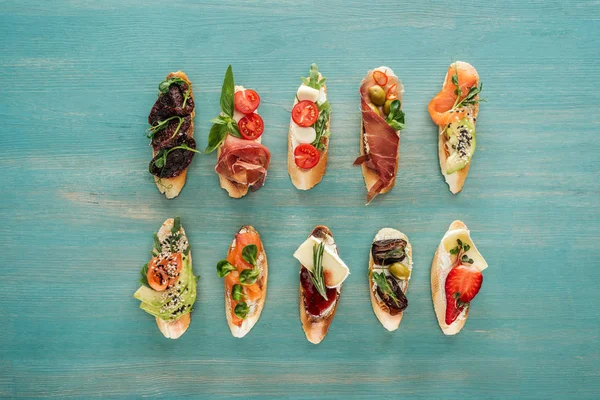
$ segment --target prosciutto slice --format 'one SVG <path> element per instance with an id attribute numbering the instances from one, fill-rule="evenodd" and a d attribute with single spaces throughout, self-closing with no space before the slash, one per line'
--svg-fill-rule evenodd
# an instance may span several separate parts
<path id="1" fill-rule="evenodd" d="M 215 170 L 220 175 L 234 182 L 251 187 L 252 191 L 258 190 L 263 184 L 267 174 L 267 169 L 270 162 L 270 152 L 265 146 L 257 142 L 250 140 L 244 140 L 228 135 L 222 146 L 221 151 Z"/>
<path id="2" fill-rule="evenodd" d="M 373 78 L 373 73 L 371 70 L 363 81 L 360 88 L 362 117 L 363 121 L 364 154 L 357 158 L 353 164 L 358 165 L 365 163 L 368 168 L 376 172 L 378 176 L 378 180 L 369 190 L 367 197 L 367 204 L 385 188 L 390 185 L 393 179 L 394 179 L 398 156 L 399 142 L 399 134 L 392 128 L 388 124 L 385 119 L 372 110 L 368 102 L 369 99 L 368 88 L 376 84 Z M 384 90 L 386 90 L 393 85 L 397 83 L 399 89 L 398 94 L 400 101 L 403 89 L 401 84 L 397 78 L 388 72 L 388 82 Z"/>

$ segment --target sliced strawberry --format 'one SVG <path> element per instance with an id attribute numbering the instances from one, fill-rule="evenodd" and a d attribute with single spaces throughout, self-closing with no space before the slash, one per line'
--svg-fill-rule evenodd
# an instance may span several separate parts
<path id="1" fill-rule="evenodd" d="M 481 287 L 483 279 L 482 273 L 472 266 L 463 265 L 459 265 L 450 271 L 446 279 L 445 288 L 447 304 L 446 311 L 446 324 L 450 324 L 455 321 L 464 308 L 477 294 Z"/>

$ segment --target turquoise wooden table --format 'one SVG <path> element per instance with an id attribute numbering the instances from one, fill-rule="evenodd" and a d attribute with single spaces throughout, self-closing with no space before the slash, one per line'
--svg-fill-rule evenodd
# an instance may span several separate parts
<path id="1" fill-rule="evenodd" d="M 600 8 L 597 1 L 496 1 L 448 2 L 264 1 L 257 4 L 218 0 L 192 4 L 181 1 L 53 1 L 0 1 L 0 112 L 3 128 L 0 136 L 2 289 L 0 293 L 0 396 L 9 398 L 182 397 L 229 398 L 421 398 L 426 399 L 597 398 L 600 391 L 600 181 L 599 174 Z M 215 154 L 195 156 L 180 198 L 170 201 L 159 195 L 147 170 L 150 152 L 144 133 L 158 83 L 172 70 L 185 70 L 195 84 L 197 140 L 205 147 L 211 118 L 217 114 L 222 77 L 230 62 L 239 83 L 256 89 L 262 96 L 261 112 L 266 124 L 264 142 L 273 154 L 265 187 L 241 200 L 228 199 L 214 174 Z M 193 247 L 199 294 L 189 331 L 178 341 L 165 340 L 132 296 L 156 231 L 166 217 L 180 216 Z M 383 64 L 392 67 L 404 82 L 407 129 L 403 131 L 398 181 L 394 190 L 365 207 L 365 191 L 360 169 L 351 165 L 358 152 L 360 122 L 358 85 L 367 70 Z M 477 67 L 484 85 L 476 155 L 463 193 L 453 197 L 439 173 L 436 132 L 426 109 L 452 60 L 465 60 Z M 490 265 L 464 330 L 456 337 L 444 337 L 437 324 L 430 297 L 429 265 L 441 237 L 453 219 L 463 219 Z M 310 192 L 295 191 L 286 172 L 287 127 L 295 89 L 313 61 L 326 74 L 333 111 L 331 155 L 325 180 Z M 317 347 L 306 341 L 298 317 L 298 264 L 291 254 L 318 223 L 328 224 L 351 271 L 328 337 Z M 260 321 L 244 340 L 230 336 L 224 316 L 222 281 L 215 274 L 215 263 L 224 257 L 233 234 L 243 224 L 252 224 L 262 234 L 270 265 L 267 301 Z M 415 265 L 404 320 L 396 333 L 385 332 L 371 310 L 367 284 L 368 251 L 375 232 L 386 225 L 402 230 L 413 241 Z"/>

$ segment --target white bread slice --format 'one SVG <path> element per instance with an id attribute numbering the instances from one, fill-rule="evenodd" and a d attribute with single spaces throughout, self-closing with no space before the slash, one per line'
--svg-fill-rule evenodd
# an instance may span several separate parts
<path id="1" fill-rule="evenodd" d="M 177 339 L 183 335 L 189 327 L 191 320 L 191 313 L 186 313 L 176 320 L 171 322 L 163 320 L 157 317 L 155 319 L 157 326 L 165 338 L 173 339 Z M 158 239 L 161 241 L 165 239 L 170 233 L 173 226 L 174 220 L 173 218 L 168 218 L 162 225 L 157 234 Z M 188 254 L 189 256 L 190 265 L 192 265 L 192 255 L 191 248 Z M 179 229 L 183 236 L 187 238 L 183 226 Z"/>
<path id="2" fill-rule="evenodd" d="M 312 169 L 303 169 L 298 167 L 295 162 L 294 152 L 292 140 L 292 128 L 293 120 L 291 120 L 288 135 L 288 172 L 292 182 L 295 187 L 300 190 L 309 190 L 321 181 L 326 171 L 328 156 L 329 137 L 324 137 L 324 145 L 325 149 L 322 153 L 318 163 Z M 330 131 L 331 117 L 330 115 L 326 127 L 326 131 Z M 326 94 L 327 93 L 327 89 L 326 85 L 322 85 Z M 295 98 L 294 107 L 298 102 L 297 98 Z M 319 72 L 319 80 L 323 77 Z"/>
<path id="3" fill-rule="evenodd" d="M 186 182 L 187 168 L 181 172 L 182 173 L 175 177 L 171 178 L 161 178 L 154 176 L 155 182 L 160 193 L 164 194 L 168 200 L 178 196 Z M 165 78 L 168 79 L 174 77 L 178 77 L 184 80 L 188 83 L 190 90 L 190 98 L 194 99 L 191 82 L 185 73 L 181 71 L 172 72 Z M 193 137 L 194 127 L 195 107 L 191 114 L 191 119 L 189 131 L 190 136 Z M 157 155 L 153 149 L 153 157 Z"/>
<path id="4" fill-rule="evenodd" d="M 451 268 L 448 268 L 449 261 L 446 257 L 446 251 L 443 245 L 444 238 L 442 238 L 433 259 L 431 269 L 431 281 L 432 297 L 434 308 L 439 325 L 445 335 L 454 335 L 461 331 L 467 320 L 470 305 L 467 305 L 456 320 L 448 326 L 445 322 L 446 308 L 446 302 L 445 283 L 447 275 Z M 455 220 L 450 226 L 444 237 L 454 230 L 468 230 L 467 226 L 460 220 Z M 488 267 L 484 259 L 479 255 L 484 265 L 476 267 L 481 271 Z M 471 241 L 471 250 L 479 254 L 475 244 Z"/>
<path id="5" fill-rule="evenodd" d="M 403 312 L 392 316 L 387 310 L 387 308 L 383 302 L 378 299 L 375 295 L 374 283 L 372 277 L 374 262 L 371 250 L 369 252 L 369 287 L 371 303 L 376 316 L 383 326 L 389 331 L 394 331 L 398 328 L 403 316 Z M 409 260 L 409 267 L 412 275 L 412 269 L 413 265 L 412 260 L 412 246 L 407 236 L 403 233 L 397 230 L 389 228 L 383 228 L 378 232 L 373 241 L 373 242 L 384 239 L 404 239 L 407 243 L 406 250 Z M 406 295 L 410 278 L 410 276 L 403 291 Z"/>
<path id="6" fill-rule="evenodd" d="M 238 326 L 232 323 L 232 315 L 231 302 L 232 296 L 231 292 L 227 290 L 225 285 L 224 295 L 225 299 L 225 313 L 230 330 L 233 336 L 237 338 L 242 338 L 251 330 L 258 320 L 264 307 L 266 297 L 268 276 L 268 265 L 264 246 L 261 246 L 262 250 L 257 256 L 257 266 L 261 271 L 261 272 L 258 282 L 260 282 L 261 288 L 261 295 L 243 321 L 241 326 Z M 258 233 L 252 226 L 242 226 L 238 232 L 241 233 L 248 231 Z M 229 248 L 228 254 L 235 248 L 235 238 Z"/>
<path id="7" fill-rule="evenodd" d="M 460 192 L 463 187 L 468 174 L 472 158 L 465 167 L 451 174 L 446 174 L 446 163 L 448 155 L 446 153 L 445 143 L 446 139 L 444 133 L 445 127 L 441 126 L 438 131 L 438 150 L 440 166 L 442 174 L 443 175 L 451 193 L 456 194 Z M 453 64 L 458 68 L 462 66 L 475 69 L 469 63 L 458 61 Z M 478 104 L 475 107 L 475 113 L 473 121 L 473 126 L 476 127 L 476 119 L 478 111 Z M 448 73 L 445 75 L 444 82 L 446 82 Z M 477 83 L 479 83 L 479 77 L 477 74 Z"/>
<path id="8" fill-rule="evenodd" d="M 365 183 L 367 192 L 376 184 L 379 179 L 377 172 L 367 167 L 366 162 L 361 164 L 361 168 Z M 394 187 L 397 173 L 399 156 L 397 158 L 393 177 L 389 184 L 380 191 L 379 194 L 384 194 L 390 191 Z M 365 155 L 364 126 L 362 117 L 361 117 L 360 140 L 360 156 Z M 386 73 L 390 70 L 393 75 L 393 71 L 389 67 L 380 66 L 382 67 L 375 68 L 374 71 L 378 70 Z M 401 82 L 398 78 L 398 84 L 400 89 L 401 96 L 404 90 Z M 400 141 L 398 145 L 398 152 L 400 148 Z M 400 138 L 400 131 L 397 132 Z"/>
<path id="9" fill-rule="evenodd" d="M 308 313 L 305 306 L 305 294 L 301 282 L 299 288 L 299 302 L 300 318 L 304 332 L 308 341 L 314 344 L 319 344 L 327 334 L 330 325 L 335 315 L 342 289 L 342 284 L 338 285 L 336 298 L 332 305 L 321 315 L 316 317 Z M 320 225 L 315 227 L 311 235 L 322 239 L 324 235 L 327 243 L 335 248 L 336 253 L 338 253 L 337 247 L 333 238 L 331 231 L 325 226 Z M 300 271 L 303 267 L 302 265 Z"/>

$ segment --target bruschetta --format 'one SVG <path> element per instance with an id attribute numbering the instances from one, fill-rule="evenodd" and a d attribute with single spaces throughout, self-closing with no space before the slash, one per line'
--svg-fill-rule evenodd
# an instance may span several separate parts
<path id="1" fill-rule="evenodd" d="M 225 315 L 233 337 L 242 338 L 251 330 L 258 320 L 264 306 L 267 291 L 268 269 L 267 257 L 259 233 L 251 226 L 243 226 L 236 235 L 228 251 L 227 258 L 217 264 L 217 275 L 224 280 Z"/>
<path id="2" fill-rule="evenodd" d="M 479 94 L 483 88 L 478 74 L 473 66 L 465 62 L 458 61 L 450 65 L 446 75 L 442 89 L 429 103 L 428 110 L 433 121 L 438 127 L 438 152 L 441 171 L 450 190 L 454 195 L 462 190 L 469 171 L 472 157 L 476 147 L 476 134 L 475 129 L 479 108 Z"/>
<path id="3" fill-rule="evenodd" d="M 178 71 L 169 74 L 159 85 L 159 92 L 158 97 L 151 110 L 148 120 L 150 127 L 146 130 L 147 137 L 151 139 L 151 144 L 153 151 L 153 157 L 149 165 L 149 171 L 153 176 L 159 191 L 165 195 L 167 199 L 171 199 L 179 195 L 186 181 L 187 169 L 191 163 L 196 150 L 196 143 L 193 138 L 195 109 L 194 98 L 192 90 L 192 84 L 185 73 Z"/>
<path id="4" fill-rule="evenodd" d="M 458 220 L 453 222 L 439 244 L 431 266 L 431 286 L 434 309 L 441 329 L 445 335 L 454 335 L 461 331 L 467 319 L 471 302 L 480 290 L 483 279 L 482 271 L 488 267 L 487 263 L 477 249 L 471 238 L 469 230 L 463 222 Z"/>
<path id="5" fill-rule="evenodd" d="M 400 131 L 404 128 L 405 118 L 404 113 L 401 109 L 404 87 L 399 79 L 390 68 L 382 66 L 369 72 L 361 82 L 360 91 L 362 119 L 361 117 L 360 156 L 355 160 L 354 165 L 361 165 L 367 191 L 367 205 L 379 194 L 388 192 L 394 187 L 398 165 L 400 141 Z"/>
<path id="6" fill-rule="evenodd" d="M 166 338 L 177 339 L 188 329 L 191 320 L 190 316 L 196 299 L 197 277 L 193 274 L 191 248 L 178 216 L 174 219 L 167 219 L 154 236 L 154 247 L 152 251 L 152 259 L 142 267 L 140 281 L 142 285 L 135 293 L 133 297 L 141 301 L 140 308 L 155 317 L 156 324 L 161 332 Z"/>
<path id="7" fill-rule="evenodd" d="M 293 255 L 301 263 L 300 272 L 299 299 L 300 318 L 307 340 L 314 344 L 320 343 L 326 335 L 335 314 L 338 304 L 342 289 L 342 284 L 349 274 L 349 269 L 339 256 L 337 247 L 331 232 L 326 226 L 316 226 L 305 242 L 304 241 Z"/>
<path id="8" fill-rule="evenodd" d="M 383 326 L 389 331 L 394 331 L 399 327 L 404 311 L 408 305 L 406 294 L 413 267 L 412 256 L 412 246 L 406 235 L 399 231 L 391 228 L 383 228 L 378 232 L 373 241 L 371 248 L 369 260 L 369 283 L 371 303 L 375 314 Z"/>
<path id="9" fill-rule="evenodd" d="M 249 189 L 255 191 L 262 187 L 265 181 L 270 161 L 270 153 L 267 147 L 261 144 L 264 127 L 264 123 L 258 112 L 260 98 L 256 91 L 235 85 L 231 64 L 227 70 L 223 83 L 220 101 L 221 111 L 220 115 L 212 120 L 213 125 L 209 133 L 208 143 L 205 154 L 218 150 L 218 159 L 215 170 L 219 177 L 221 187 L 227 191 L 230 197 L 240 198 L 246 195 Z"/>
<path id="10" fill-rule="evenodd" d="M 309 190 L 321 181 L 325 173 L 327 164 L 330 129 L 331 108 L 327 96 L 326 78 L 321 75 L 316 64 L 312 64 L 310 69 L 308 78 L 302 78 L 302 83 L 297 91 L 291 115 L 291 119 L 288 137 L 288 172 L 294 186 L 301 190 Z"/>

